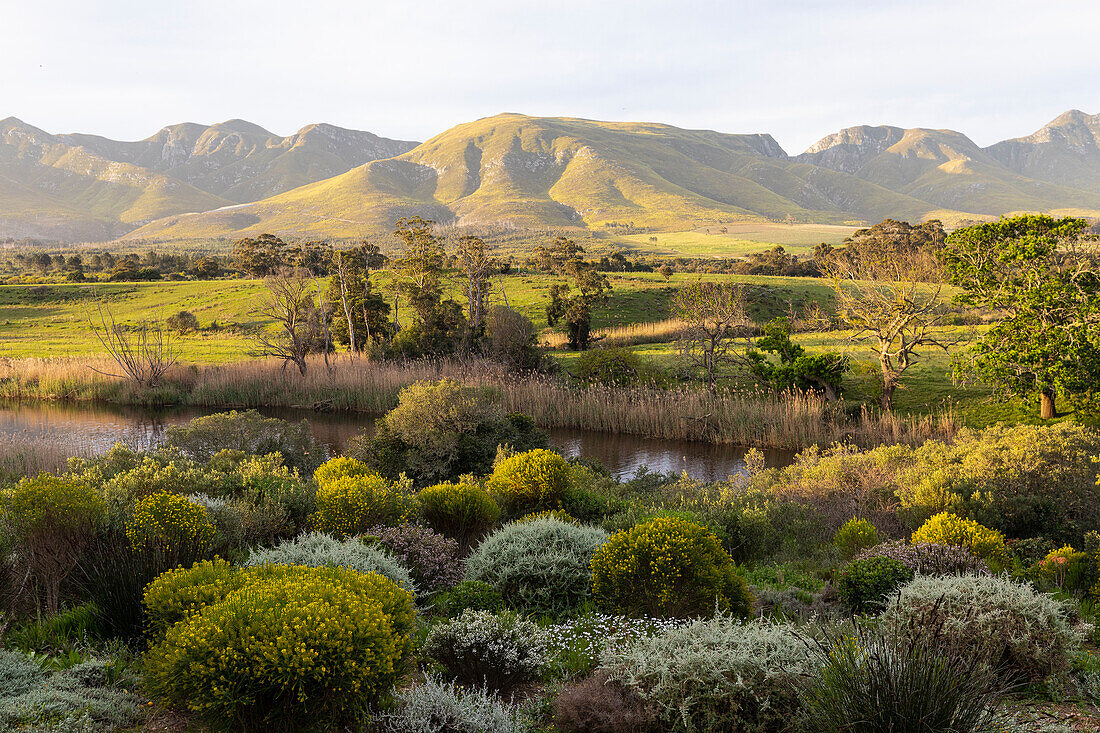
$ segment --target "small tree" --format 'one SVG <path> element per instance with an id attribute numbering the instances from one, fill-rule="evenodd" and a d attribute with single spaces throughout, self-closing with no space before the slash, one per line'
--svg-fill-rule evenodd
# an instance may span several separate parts
<path id="1" fill-rule="evenodd" d="M 1005 316 L 971 347 L 969 359 L 956 361 L 956 376 L 975 376 L 993 386 L 1000 396 L 1039 397 L 1041 418 L 1056 417 L 1056 396 L 1083 395 L 1093 390 L 1100 375 L 1100 257 L 1095 241 L 1083 239 L 1088 222 L 1072 218 L 1055 219 L 1044 215 L 1026 215 L 956 230 L 948 238 L 941 257 L 950 282 L 963 290 L 956 300 L 964 304 L 989 308 Z"/>
<path id="2" fill-rule="evenodd" d="M 97 306 L 96 319 L 89 313 L 89 323 L 99 342 L 121 370 L 121 374 L 92 370 L 111 376 L 128 378 L 140 387 L 157 387 L 170 368 L 177 363 L 178 357 L 168 331 L 165 327 L 144 322 L 129 327 L 117 322 L 110 307 L 101 302 Z"/>
<path id="3" fill-rule="evenodd" d="M 844 373 L 848 367 L 848 358 L 834 352 L 810 355 L 805 353 L 805 349 L 790 339 L 792 328 L 790 320 L 784 316 L 776 318 L 764 325 L 764 335 L 755 342 L 755 348 L 748 350 L 745 357 L 750 373 L 760 382 L 777 391 L 791 389 L 820 391 L 831 402 L 838 398 Z M 777 354 L 778 363 L 771 361 L 766 353 Z"/>
<path id="4" fill-rule="evenodd" d="M 264 330 L 258 331 L 255 337 L 257 344 L 256 354 L 260 356 L 269 356 L 282 359 L 285 367 L 287 363 L 293 363 L 304 376 L 307 370 L 307 357 L 312 350 L 315 338 L 314 329 L 310 316 L 313 309 L 310 291 L 310 281 L 293 270 L 283 272 L 264 280 L 269 293 L 258 310 L 258 314 L 275 322 L 275 332 Z"/>
<path id="5" fill-rule="evenodd" d="M 885 411 L 892 408 L 894 394 L 904 374 L 920 357 L 920 353 L 927 348 L 948 349 L 957 342 L 941 324 L 945 314 L 940 299 L 942 284 L 926 285 L 916 281 L 935 281 L 938 277 L 925 269 L 933 266 L 922 249 L 914 249 L 899 241 L 896 247 L 881 246 L 854 256 L 852 251 L 835 250 L 818 265 L 830 280 L 836 298 L 838 318 L 851 330 L 850 340 L 855 343 L 868 343 L 879 362 L 882 380 L 881 406 Z"/>
<path id="6" fill-rule="evenodd" d="M 33 478 L 26 478 L 5 494 L 0 494 L 3 504 L 5 522 L 16 541 L 18 551 L 27 563 L 32 574 L 45 587 L 47 611 L 54 616 L 58 611 L 61 584 L 72 572 L 105 514 L 104 501 L 96 490 L 84 483 L 66 480 L 46 474 Z"/>
<path id="7" fill-rule="evenodd" d="M 464 291 L 467 301 L 467 310 L 471 339 L 475 341 L 479 340 L 485 328 L 485 301 L 491 287 L 490 279 L 497 266 L 484 241 L 477 236 L 462 236 L 458 242 L 458 258 L 464 277 Z"/>
<path id="8" fill-rule="evenodd" d="M 572 289 L 568 283 L 554 283 L 549 290 L 550 300 L 546 308 L 547 321 L 551 327 L 564 320 L 568 328 L 569 347 L 577 351 L 589 348 L 592 312 L 595 307 L 607 304 L 611 291 L 611 286 L 606 276 L 598 271 L 592 263 L 585 262 L 581 257 L 584 251 L 571 240 L 559 236 L 555 242 L 553 248 L 540 254 L 554 273 L 572 277 L 577 291 L 571 295 Z"/>
<path id="9" fill-rule="evenodd" d="M 199 329 L 199 321 L 193 313 L 183 310 L 166 318 L 166 324 L 168 328 L 182 335 L 195 332 Z"/>
<path id="10" fill-rule="evenodd" d="M 746 295 L 743 287 L 737 283 L 696 281 L 680 288 L 673 301 L 673 309 L 676 316 L 687 324 L 687 329 L 681 341 L 681 352 L 688 358 L 692 365 L 703 370 L 709 389 L 714 392 L 723 365 L 733 362 L 734 339 L 751 324 L 746 307 Z"/>

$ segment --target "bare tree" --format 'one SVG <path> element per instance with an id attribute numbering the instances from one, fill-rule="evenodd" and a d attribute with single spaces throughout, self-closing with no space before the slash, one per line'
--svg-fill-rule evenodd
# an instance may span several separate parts
<path id="1" fill-rule="evenodd" d="M 710 391 L 715 390 L 719 374 L 723 365 L 732 361 L 734 341 L 751 323 L 747 313 L 745 291 L 741 285 L 733 282 L 714 282 L 698 281 L 687 285 L 678 291 L 673 302 L 674 314 L 686 323 L 687 329 L 681 340 L 681 351 L 693 365 L 703 369 Z"/>
<path id="2" fill-rule="evenodd" d="M 264 280 L 269 293 L 258 310 L 258 314 L 274 321 L 276 325 L 275 333 L 261 329 L 256 335 L 257 355 L 282 359 L 285 365 L 292 362 L 303 376 L 308 368 L 306 358 L 311 351 L 313 336 L 309 316 L 313 308 L 309 279 L 300 271 L 288 270 Z"/>
<path id="3" fill-rule="evenodd" d="M 830 281 L 837 301 L 837 315 L 842 324 L 851 329 L 850 342 L 867 344 L 879 361 L 882 379 L 881 407 L 887 411 L 892 408 L 894 394 L 904 373 L 921 358 L 919 352 L 927 348 L 948 349 L 962 339 L 953 336 L 941 325 L 946 312 L 941 302 L 942 283 L 935 282 L 938 278 L 922 269 L 933 266 L 922 253 L 911 254 L 899 249 L 876 256 L 856 258 L 832 257 L 819 264 Z"/>
<path id="4" fill-rule="evenodd" d="M 178 357 L 171 339 L 169 330 L 164 326 L 142 322 L 133 327 L 128 327 L 117 322 L 111 308 L 102 302 L 97 302 L 96 318 L 88 312 L 89 324 L 103 347 L 122 370 L 121 374 L 92 370 L 111 376 L 128 378 L 141 387 L 154 387 L 159 384 L 169 369 L 178 362 Z"/>
<path id="5" fill-rule="evenodd" d="M 347 324 L 349 345 L 350 351 L 353 355 L 357 353 L 356 332 L 351 309 L 350 298 L 350 283 L 354 277 L 353 258 L 343 251 L 337 250 L 332 253 L 332 266 L 339 286 L 341 302 Z"/>

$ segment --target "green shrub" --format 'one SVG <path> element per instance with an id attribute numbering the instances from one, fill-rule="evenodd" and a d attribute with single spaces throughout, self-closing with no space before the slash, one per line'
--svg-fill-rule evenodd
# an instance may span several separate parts
<path id="1" fill-rule="evenodd" d="M 1097 569 L 1095 560 L 1090 554 L 1076 551 L 1070 544 L 1062 547 L 1052 550 L 1035 567 L 1040 582 L 1043 587 L 1056 589 L 1070 593 L 1077 593 L 1088 590 L 1097 580 Z"/>
<path id="2" fill-rule="evenodd" d="M 247 585 L 170 628 L 164 639 L 145 656 L 146 684 L 152 694 L 193 711 L 214 729 L 253 731 L 329 730 L 362 721 L 368 705 L 389 693 L 406 669 L 414 614 L 410 595 L 382 576 L 329 568 L 295 568 L 284 566 L 263 568 L 252 574 Z"/>
<path id="3" fill-rule="evenodd" d="M 914 578 L 914 572 L 899 560 L 887 556 L 853 560 L 844 567 L 837 578 L 837 588 L 839 596 L 849 609 L 861 613 L 880 610 L 885 606 L 889 595 Z"/>
<path id="4" fill-rule="evenodd" d="M 546 633 L 533 623 L 521 618 L 513 612 L 494 613 L 466 610 L 456 619 L 433 625 L 423 644 L 422 653 L 443 667 L 448 677 L 466 685 L 484 685 L 491 689 L 506 692 L 518 686 L 540 680 L 550 660 Z"/>
<path id="5" fill-rule="evenodd" d="M 601 656 L 600 665 L 610 681 L 620 683 L 637 692 L 645 700 L 659 707 L 662 730 L 716 733 L 730 731 L 776 732 L 788 730 L 798 706 L 799 680 L 816 669 L 806 642 L 795 626 L 763 622 L 741 623 L 724 616 L 699 621 L 652 636 L 643 636 L 626 645 L 607 646 Z"/>
<path id="6" fill-rule="evenodd" d="M 442 483 L 422 489 L 418 495 L 421 514 L 432 529 L 456 540 L 463 546 L 468 546 L 486 533 L 499 518 L 501 513 L 500 507 L 487 490 L 475 484 L 464 483 Z"/>
<path id="7" fill-rule="evenodd" d="M 207 553 L 211 548 L 215 532 L 213 524 L 208 517 L 206 508 L 182 496 L 162 492 L 147 496 L 138 502 L 126 524 L 126 534 L 132 548 L 138 551 L 155 548 L 174 560 L 186 564 Z"/>
<path id="8" fill-rule="evenodd" d="M 1057 682 L 1065 676 L 1081 647 L 1082 633 L 1072 622 L 1073 610 L 1070 606 L 1035 590 L 1027 583 L 1018 583 L 1005 577 L 965 575 L 940 577 L 920 576 L 901 588 L 898 600 L 889 606 L 883 616 L 887 623 L 901 629 L 912 629 L 922 626 L 943 628 L 967 646 L 974 659 L 982 659 L 1025 682 Z"/>
<path id="9" fill-rule="evenodd" d="M 726 612 L 748 617 L 752 607 L 752 597 L 745 581 L 713 533 L 695 523 L 673 518 L 657 518 L 615 534 L 596 551 L 591 563 L 593 592 L 598 604 L 612 612 L 634 615 L 681 618 L 712 615 L 716 612 Z"/>
<path id="10" fill-rule="evenodd" d="M 558 453 L 543 449 L 536 449 L 514 455 L 501 461 L 495 468 L 487 483 L 489 490 L 500 496 L 506 509 L 513 517 L 535 511 L 561 508 L 561 503 L 570 483 L 570 469 L 566 460 Z"/>
<path id="11" fill-rule="evenodd" d="M 654 362 L 645 359 L 632 350 L 622 347 L 590 349 L 582 352 L 570 365 L 570 369 L 575 377 L 584 381 L 597 384 L 623 387 L 658 382 L 662 375 L 660 369 Z"/>
<path id="12" fill-rule="evenodd" d="M 993 733 L 1010 729 L 999 712 L 1005 693 L 994 668 L 975 659 L 966 644 L 960 643 L 940 619 L 928 625 L 919 624 L 908 634 L 859 623 L 830 634 L 813 646 L 817 669 L 807 679 L 803 699 L 807 724 L 820 733 L 850 733 L 855 720 L 860 731 L 878 732 L 916 730 L 941 733 Z"/>
<path id="13" fill-rule="evenodd" d="M 1061 542 L 1077 542 L 1086 531 L 1100 529 L 1100 490 L 1097 486 L 1097 466 L 1093 459 L 1100 451 L 1100 433 L 1067 421 L 1054 425 L 1034 426 L 1026 425 L 1010 426 L 998 425 L 979 431 L 964 430 L 950 442 L 928 441 L 913 450 L 912 464 L 898 473 L 897 484 L 902 506 L 919 520 L 944 511 L 955 512 L 1014 537 L 1047 536 Z"/>
<path id="14" fill-rule="evenodd" d="M 176 449 L 204 464 L 221 451 L 227 449 L 258 456 L 279 453 L 285 466 L 296 469 L 308 477 L 324 461 L 324 450 L 314 438 L 307 421 L 292 423 L 275 418 L 266 418 L 255 410 L 239 411 L 234 410 L 193 419 L 185 426 L 173 426 L 166 431 L 165 446 Z"/>
<path id="15" fill-rule="evenodd" d="M 878 557 L 892 558 L 900 562 L 915 574 L 934 575 L 989 574 L 988 564 L 963 547 L 926 542 L 920 542 L 909 544 L 902 540 L 881 543 L 858 554 L 857 559 L 868 559 Z"/>
<path id="16" fill-rule="evenodd" d="M 373 435 L 363 434 L 350 441 L 346 452 L 393 481 L 404 473 L 419 487 L 455 480 L 464 475 L 483 475 L 491 469 L 499 445 L 509 445 L 520 451 L 546 445 L 546 437 L 527 416 L 505 414 L 497 391 L 484 387 L 465 386 L 455 380 L 444 379 L 437 382 L 418 382 L 402 389 L 397 406 L 377 422 Z"/>
<path id="17" fill-rule="evenodd" d="M 997 571 L 1006 566 L 1009 558 L 1003 534 L 973 521 L 945 511 L 932 517 L 913 533 L 911 539 L 913 543 L 925 542 L 963 547 L 976 556 L 986 561 L 991 570 Z"/>
<path id="18" fill-rule="evenodd" d="M 467 559 L 466 580 L 486 582 L 498 589 L 510 607 L 529 612 L 558 615 L 573 610 L 589 597 L 590 562 L 597 549 L 607 538 L 606 532 L 599 528 L 578 526 L 545 517 L 525 523 L 509 523 L 485 538 Z"/>
<path id="19" fill-rule="evenodd" d="M 312 519 L 315 529 L 341 538 L 366 532 L 369 528 L 383 524 L 395 524 L 409 519 L 415 512 L 415 497 L 406 494 L 378 474 L 338 477 L 320 486 L 316 496 L 316 511 Z"/>
<path id="20" fill-rule="evenodd" d="M 72 573 L 82 553 L 105 516 L 105 505 L 97 490 L 79 482 L 41 474 L 37 477 L 23 479 L 15 486 L 0 494 L 0 505 L 16 551 L 45 589 L 48 613 L 54 614 L 58 612 L 61 583 Z"/>
<path id="21" fill-rule="evenodd" d="M 497 612 L 504 609 L 504 599 L 502 593 L 495 587 L 483 581 L 463 581 L 442 594 L 438 600 L 439 607 L 449 616 L 457 616 L 468 610 Z"/>
<path id="22" fill-rule="evenodd" d="M 416 589 L 408 568 L 383 549 L 353 538 L 341 541 L 322 533 L 308 533 L 290 540 L 285 540 L 273 548 L 253 551 L 245 563 L 249 568 L 267 565 L 292 565 L 308 567 L 339 567 L 364 573 L 377 573 L 387 578 L 415 595 Z"/>
<path id="23" fill-rule="evenodd" d="M 864 550 L 880 543 L 878 531 L 873 524 L 864 519 L 853 517 L 838 529 L 833 538 L 833 543 L 840 551 L 845 560 L 850 560 Z"/>

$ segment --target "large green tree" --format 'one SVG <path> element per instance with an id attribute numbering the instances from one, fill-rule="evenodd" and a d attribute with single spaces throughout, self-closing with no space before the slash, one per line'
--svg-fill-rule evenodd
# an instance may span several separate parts
<path id="1" fill-rule="evenodd" d="M 963 304 L 990 309 L 1001 317 L 971 348 L 968 359 L 956 361 L 956 376 L 975 376 L 992 386 L 1000 396 L 1039 397 L 1041 418 L 1048 419 L 1057 416 L 1056 398 L 1089 395 L 1100 375 L 1100 275 L 1094 238 L 1086 237 L 1087 221 L 1069 217 L 1058 219 L 1044 215 L 1025 215 L 959 229 L 949 235 L 940 256 L 948 281 L 962 289 L 956 300 Z"/>

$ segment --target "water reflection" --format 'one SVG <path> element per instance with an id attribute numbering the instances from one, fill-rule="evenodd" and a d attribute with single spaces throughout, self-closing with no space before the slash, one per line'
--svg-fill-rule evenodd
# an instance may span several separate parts
<path id="1" fill-rule="evenodd" d="M 137 449 L 145 449 L 161 441 L 168 426 L 188 423 L 191 419 L 220 410 L 195 408 L 151 409 L 93 404 L 50 403 L 40 404 L 0 403 L 0 434 L 22 433 L 54 439 L 82 450 L 105 451 L 119 441 Z M 686 472 L 692 477 L 706 481 L 722 480 L 743 470 L 745 449 L 737 446 L 646 438 L 639 436 L 577 430 L 555 429 L 549 431 L 551 445 L 569 457 L 578 456 L 601 463 L 615 476 L 628 479 L 644 466 L 655 472 Z M 320 413 L 304 410 L 276 408 L 259 410 L 266 415 L 294 421 L 306 419 L 315 437 L 333 453 L 339 453 L 350 438 L 365 429 L 370 431 L 377 416 L 358 413 Z M 786 451 L 764 451 L 767 465 L 787 465 L 793 455 Z"/>

